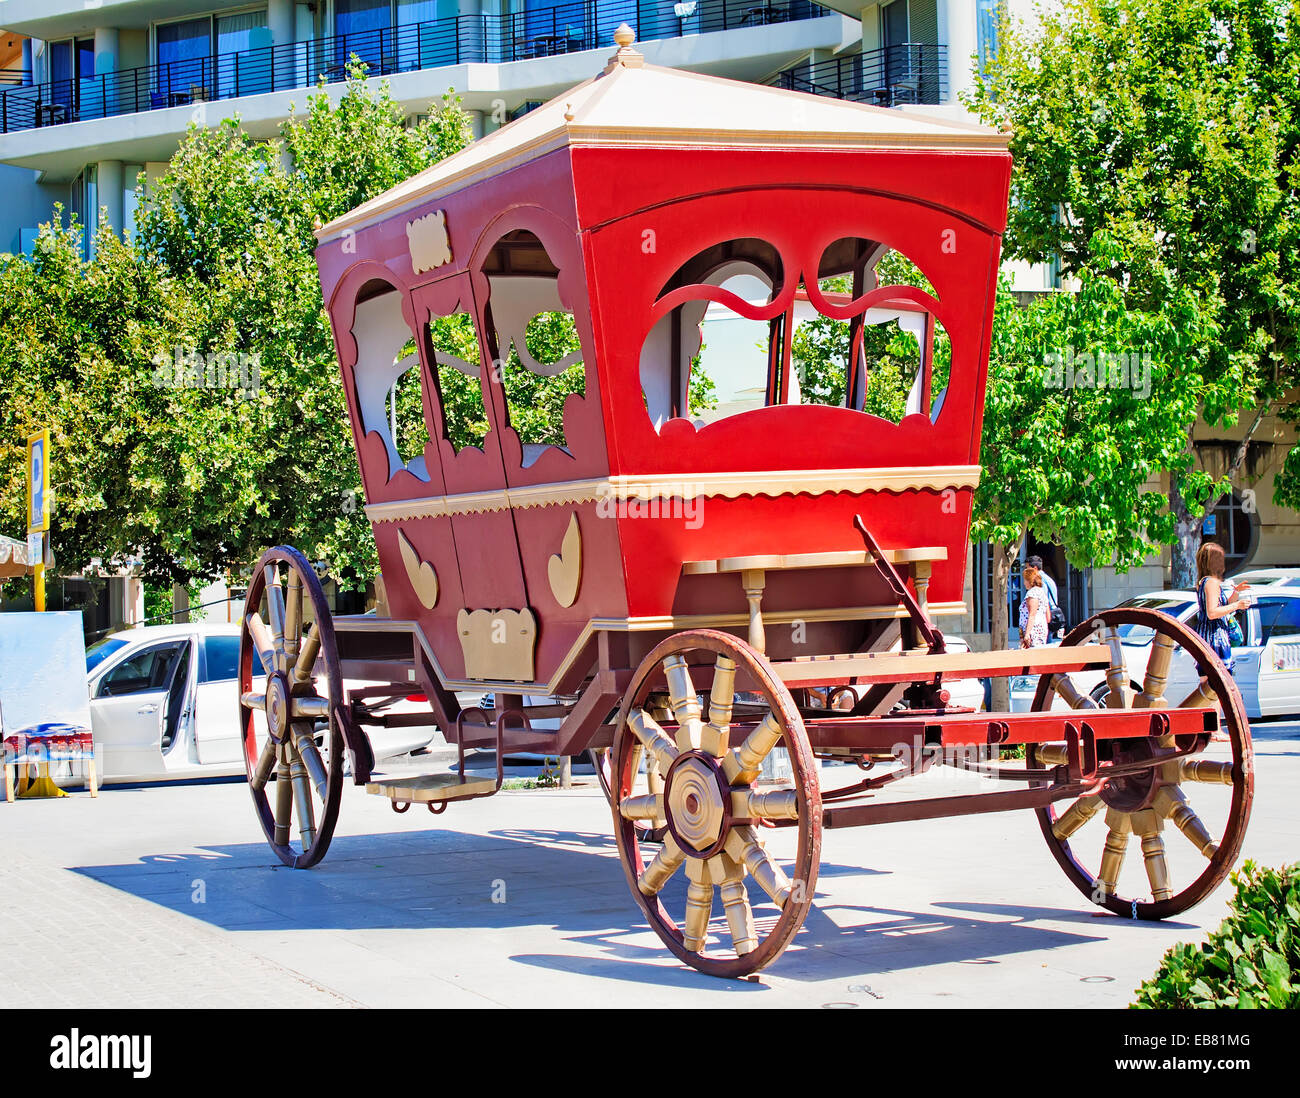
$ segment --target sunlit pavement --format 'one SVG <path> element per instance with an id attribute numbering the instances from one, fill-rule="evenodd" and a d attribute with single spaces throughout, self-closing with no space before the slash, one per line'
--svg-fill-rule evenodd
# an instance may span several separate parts
<path id="1" fill-rule="evenodd" d="M 397 817 L 383 800 L 346 788 L 336 839 L 324 863 L 309 872 L 283 869 L 263 842 L 245 786 L 232 783 L 106 789 L 96 801 L 85 795 L 0 806 L 0 917 L 6 930 L 6 963 L 0 967 L 0 1006 L 808 1006 L 874 1010 L 905 1006 L 1123 1006 L 1171 943 L 1200 939 L 1222 919 L 1230 885 L 1175 920 L 1153 925 L 1097 913 L 1059 871 L 1030 812 L 1018 812 L 826 832 L 815 907 L 792 947 L 756 982 L 722 982 L 680 966 L 646 927 L 616 858 L 608 808 L 593 784 L 569 790 L 512 791 L 455 806 L 437 818 L 417 807 Z M 1271 865 L 1300 859 L 1300 723 L 1265 723 L 1255 727 L 1256 799 L 1243 855 Z M 917 792 L 968 791 L 974 778 L 948 773 L 912 786 Z M 825 784 L 846 784 L 854 770 L 825 773 Z"/>

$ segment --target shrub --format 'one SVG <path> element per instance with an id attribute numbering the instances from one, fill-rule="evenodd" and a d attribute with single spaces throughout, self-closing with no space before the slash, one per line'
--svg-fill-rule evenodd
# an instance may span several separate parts
<path id="1" fill-rule="evenodd" d="M 1300 1008 L 1300 862 L 1281 869 L 1259 867 L 1247 860 L 1240 871 L 1231 874 L 1236 892 L 1230 903 L 1230 914 L 1204 944 L 1178 943 L 1166 953 L 1156 973 L 1138 989 L 1134 1008 Z"/>

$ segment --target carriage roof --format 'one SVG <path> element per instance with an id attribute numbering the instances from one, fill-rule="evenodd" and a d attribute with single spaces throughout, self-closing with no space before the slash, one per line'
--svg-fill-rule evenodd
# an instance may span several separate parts
<path id="1" fill-rule="evenodd" d="M 694 148 L 755 147 L 813 149 L 968 151 L 1005 151 L 1009 136 L 989 127 L 896 108 L 885 108 L 647 64 L 636 50 L 624 45 L 600 73 L 325 225 L 316 235 L 323 242 L 377 222 L 433 198 L 463 188 L 564 147 L 646 145 Z"/>

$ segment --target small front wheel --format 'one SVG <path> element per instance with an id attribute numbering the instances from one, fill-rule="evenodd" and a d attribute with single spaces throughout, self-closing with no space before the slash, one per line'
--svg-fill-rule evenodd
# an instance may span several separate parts
<path id="1" fill-rule="evenodd" d="M 329 608 L 315 570 L 299 551 L 281 545 L 266 551 L 257 563 L 247 592 L 241 635 L 239 691 L 239 715 L 244 757 L 254 806 L 269 845 L 284 864 L 293 868 L 308 868 L 318 863 L 328 850 L 336 824 L 342 791 L 344 755 L 341 730 L 331 702 L 342 700 L 342 678 Z"/>

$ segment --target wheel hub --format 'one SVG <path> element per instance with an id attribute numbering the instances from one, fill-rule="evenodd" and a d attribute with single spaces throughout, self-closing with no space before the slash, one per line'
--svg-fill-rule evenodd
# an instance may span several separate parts
<path id="1" fill-rule="evenodd" d="M 1130 813 L 1149 807 L 1159 783 L 1159 767 L 1154 766 L 1139 772 L 1107 781 L 1099 795 L 1105 804 L 1120 811 Z M 1129 741 L 1121 752 L 1117 752 L 1115 761 L 1119 763 L 1138 762 L 1153 758 L 1156 753 L 1147 739 Z"/>
<path id="2" fill-rule="evenodd" d="M 695 857 L 710 857 L 720 849 L 725 839 L 728 811 L 727 784 L 715 760 L 700 752 L 686 752 L 676 760 L 666 776 L 664 801 L 667 824 L 684 852 Z"/>
<path id="3" fill-rule="evenodd" d="M 277 673 L 271 676 L 268 686 L 266 698 L 266 716 L 269 736 L 278 743 L 283 742 L 287 733 L 290 721 L 290 695 L 288 685 L 283 676 Z"/>

